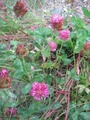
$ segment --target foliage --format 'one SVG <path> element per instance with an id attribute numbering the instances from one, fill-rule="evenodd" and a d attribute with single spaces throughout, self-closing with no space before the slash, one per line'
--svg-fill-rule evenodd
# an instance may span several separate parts
<path id="1" fill-rule="evenodd" d="M 31 17 L 31 21 L 27 23 L 26 21 L 31 14 L 30 10 L 26 15 L 26 19 L 24 17 L 20 18 L 16 18 L 15 16 L 9 16 L 10 8 L 9 12 L 2 13 L 4 17 L 0 17 L 0 69 L 5 68 L 8 72 L 12 83 L 12 87 L 8 88 L 0 89 L 0 117 L 4 120 L 12 120 L 16 119 L 25 120 L 31 119 L 32 120 L 42 120 L 46 119 L 48 120 L 52 119 L 53 120 L 57 118 L 63 120 L 64 120 L 64 116 L 68 116 L 68 120 L 89 120 L 90 106 L 90 63 L 89 52 L 87 56 L 87 51 L 85 51 L 84 46 L 87 41 L 90 41 L 90 26 L 83 20 L 78 16 L 72 16 L 69 20 L 67 19 L 65 23 L 63 23 L 62 29 L 68 29 L 70 32 L 70 36 L 68 35 L 65 40 L 61 39 L 59 32 L 53 28 L 46 25 L 46 21 L 37 18 Z M 31 87 L 34 82 L 45 83 L 45 85 L 48 85 L 49 91 L 49 96 L 40 101 L 35 100 L 30 94 Z M 7 117 L 5 112 L 7 108 L 17 108 L 17 115 L 13 116 L 11 115 Z M 50 40 L 56 43 L 55 50 L 51 51 L 49 44 Z M 90 12 L 86 8 L 82 8 L 84 14 L 89 17 Z M 19 54 L 16 52 L 17 46 L 23 44 L 23 49 L 19 48 L 18 51 L 21 53 Z M 37 22 L 31 25 L 33 19 Z M 38 2 L 44 3 L 44 0 Z M 70 103 L 70 107 L 68 109 L 67 107 Z M 34 29 L 30 29 L 32 25 Z M 7 13 L 7 16 L 4 16 L 5 13 Z M 70 24 L 72 26 L 69 26 L 69 22 Z M 69 114 L 66 112 L 69 111 Z M 1 71 L 0 74 L 1 76 Z"/>

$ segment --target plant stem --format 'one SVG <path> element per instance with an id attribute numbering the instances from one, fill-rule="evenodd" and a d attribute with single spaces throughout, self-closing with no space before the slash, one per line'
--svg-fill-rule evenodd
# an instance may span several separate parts
<path id="1" fill-rule="evenodd" d="M 31 78 L 28 72 L 27 71 L 26 64 L 24 58 L 22 58 L 22 61 L 23 69 L 25 73 L 28 77 L 30 79 Z"/>

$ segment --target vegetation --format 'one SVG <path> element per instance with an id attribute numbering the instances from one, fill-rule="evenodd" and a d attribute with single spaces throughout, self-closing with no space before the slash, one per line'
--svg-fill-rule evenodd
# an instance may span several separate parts
<path id="1" fill-rule="evenodd" d="M 12 9 L 13 2 L 9 2 L 10 6 L 8 6 L 8 0 L 5 5 L 0 1 L 0 119 L 3 120 L 89 120 L 90 118 L 90 74 L 90 25 L 78 16 L 74 15 L 70 17 L 67 13 L 67 16 L 63 16 L 59 14 L 48 15 L 47 19 L 46 19 L 35 14 L 35 11 L 38 10 L 38 6 L 44 4 L 44 1 L 34 1 L 31 5 L 31 9 L 29 9 L 26 3 L 22 0 L 16 3 Z M 90 11 L 84 6 L 82 9 L 84 15 L 87 20 L 90 16 Z"/>

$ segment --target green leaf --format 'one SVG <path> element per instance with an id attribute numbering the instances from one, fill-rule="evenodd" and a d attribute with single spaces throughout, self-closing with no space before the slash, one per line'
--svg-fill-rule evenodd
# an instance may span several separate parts
<path id="1" fill-rule="evenodd" d="M 79 53 L 83 48 L 85 41 L 86 43 L 86 38 L 88 35 L 89 34 L 85 31 L 79 30 L 77 32 L 77 39 L 76 44 L 74 49 L 74 53 Z"/>
<path id="2" fill-rule="evenodd" d="M 72 24 L 78 29 L 79 28 L 83 28 L 84 23 L 83 22 L 81 18 L 77 17 L 72 17 L 71 20 Z"/>
<path id="3" fill-rule="evenodd" d="M 53 104 L 51 108 L 52 109 L 57 109 L 61 107 L 61 105 L 58 101 L 57 103 Z"/>
<path id="4" fill-rule="evenodd" d="M 81 111 L 85 111 L 90 110 L 90 103 L 87 103 L 81 107 L 80 110 Z"/>
<path id="5" fill-rule="evenodd" d="M 37 28 L 35 32 L 35 33 L 39 34 L 39 35 L 44 37 L 49 35 L 52 34 L 52 29 L 44 27 L 42 28 Z"/>
<path id="6" fill-rule="evenodd" d="M 37 28 L 37 29 L 33 31 L 33 37 L 34 35 L 36 39 L 37 40 L 33 41 L 34 45 L 38 48 L 42 48 L 41 47 L 45 41 L 47 37 L 47 36 L 51 36 L 52 34 L 52 29 L 44 27 L 42 28 Z"/>
<path id="7" fill-rule="evenodd" d="M 34 120 L 39 120 L 39 117 L 37 116 L 31 116 L 31 118 L 29 119 Z"/>
<path id="8" fill-rule="evenodd" d="M 56 80 L 56 82 L 58 85 L 62 85 L 66 82 L 66 78 L 62 77 L 61 78 L 57 77 Z"/>
<path id="9" fill-rule="evenodd" d="M 8 95 L 12 98 L 17 98 L 17 95 L 16 95 L 12 92 L 8 90 L 7 92 L 6 90 L 7 95 Z"/>
<path id="10" fill-rule="evenodd" d="M 90 17 L 90 12 L 86 7 L 82 7 L 82 10 L 84 14 L 86 17 Z"/>
<path id="11" fill-rule="evenodd" d="M 36 113 L 40 113 L 50 109 L 50 106 L 43 103 L 39 103 L 35 105 L 37 106 L 37 111 L 34 112 Z"/>
<path id="12" fill-rule="evenodd" d="M 87 33 L 89 32 L 84 29 L 79 29 L 78 31 L 77 29 L 76 35 L 78 39 L 78 41 L 79 41 L 85 42 L 84 38 L 86 38 L 89 34 Z M 85 25 L 84 28 L 86 28 Z M 79 40 L 79 39 L 80 39 L 81 40 Z M 84 41 L 82 41 L 82 40 L 83 40 Z"/>
<path id="13" fill-rule="evenodd" d="M 38 111 L 38 107 L 40 103 L 36 101 L 33 101 L 32 104 L 31 103 L 28 110 L 30 114 L 37 113 Z"/>
<path id="14" fill-rule="evenodd" d="M 0 19 L 0 26 L 2 26 L 6 24 L 6 23 L 1 17 Z"/>
<path id="15" fill-rule="evenodd" d="M 50 49 L 49 48 L 45 48 L 41 50 L 41 54 L 45 56 L 46 57 L 50 57 Z"/>
<path id="16" fill-rule="evenodd" d="M 41 0 L 41 1 L 44 5 L 45 1 L 45 0 Z"/>
<path id="17" fill-rule="evenodd" d="M 10 43 L 13 47 L 13 49 L 16 49 L 17 45 L 21 42 L 19 42 L 15 40 L 11 40 Z"/>
<path id="18" fill-rule="evenodd" d="M 88 98 L 90 101 L 90 91 L 88 94 Z"/>
<path id="19" fill-rule="evenodd" d="M 90 25 L 86 26 L 88 25 L 84 25 L 83 28 L 87 31 L 89 32 L 90 35 Z"/>
<path id="20" fill-rule="evenodd" d="M 67 65 L 71 63 L 71 59 L 63 59 L 64 65 Z"/>
<path id="21" fill-rule="evenodd" d="M 4 104 L 3 100 L 0 100 L 0 108 L 1 110 Z"/>
<path id="22" fill-rule="evenodd" d="M 0 46 L 0 53 L 2 49 L 3 51 L 6 47 L 6 44 L 3 44 L 3 42 Z"/>
<path id="23" fill-rule="evenodd" d="M 9 107 L 15 107 L 20 103 L 17 101 L 11 101 L 9 102 L 8 102 L 6 106 Z"/>
<path id="24" fill-rule="evenodd" d="M 27 94 L 30 90 L 31 86 L 29 83 L 23 88 L 21 89 L 23 90 L 21 90 L 23 94 Z"/>
<path id="25" fill-rule="evenodd" d="M 47 75 L 45 79 L 49 85 L 51 85 L 53 77 L 53 75 L 49 75 L 51 74 Z"/>
<path id="26" fill-rule="evenodd" d="M 15 69 L 22 70 L 23 72 L 23 68 L 21 60 L 17 58 L 14 62 L 13 65 L 15 68 Z"/>
<path id="27" fill-rule="evenodd" d="M 78 120 L 78 118 L 79 112 L 77 111 L 73 113 L 72 116 L 72 120 Z"/>
<path id="28" fill-rule="evenodd" d="M 5 92 L 4 91 L 0 91 L 0 95 L 4 101 L 5 101 L 7 97 L 6 96 Z"/>
<path id="29" fill-rule="evenodd" d="M 14 78 L 21 79 L 23 77 L 24 73 L 22 70 L 15 70 L 17 71 L 12 71 L 10 74 L 11 77 Z"/>
<path id="30" fill-rule="evenodd" d="M 76 111 L 76 104 L 72 102 L 70 104 L 70 108 L 69 113 L 71 118 L 72 114 Z"/>
<path id="31" fill-rule="evenodd" d="M 14 19 L 11 18 L 13 17 L 7 16 L 7 19 L 9 19 L 8 22 L 2 22 L 0 19 L 0 22 L 3 24 L 0 24 L 1 26 L 0 25 L 0 30 L 4 32 L 5 33 L 6 32 L 10 32 L 15 33 L 19 30 L 20 30 L 21 27 L 20 26 L 18 23 L 18 21 Z"/>
<path id="32" fill-rule="evenodd" d="M 54 88 L 52 87 L 49 88 L 50 92 L 50 94 L 51 96 L 54 92 Z"/>
<path id="33" fill-rule="evenodd" d="M 75 76 L 76 74 L 76 69 L 74 67 L 71 71 L 67 71 L 67 74 L 71 77 Z"/>
<path id="34" fill-rule="evenodd" d="M 18 108 L 18 112 L 22 117 L 23 119 L 21 120 L 25 120 L 26 117 L 30 115 L 30 112 L 26 109 L 22 108 Z"/>
<path id="35" fill-rule="evenodd" d="M 90 112 L 81 112 L 79 115 L 79 120 L 90 120 Z"/>
<path id="36" fill-rule="evenodd" d="M 79 88 L 78 91 L 78 93 L 82 93 L 85 89 L 85 85 L 78 85 L 74 88 Z"/>
<path id="37" fill-rule="evenodd" d="M 15 71 L 12 71 L 10 74 L 11 77 L 14 77 L 18 79 L 21 79 L 24 74 L 22 62 L 21 60 L 17 58 L 14 62 L 13 65 L 15 69 Z"/>
<path id="38" fill-rule="evenodd" d="M 46 62 L 42 64 L 42 67 L 45 68 L 51 68 L 51 69 L 55 67 L 55 63 L 54 63 L 50 61 L 48 62 Z"/>
<path id="39" fill-rule="evenodd" d="M 67 75 L 69 76 L 76 81 L 79 81 L 80 79 L 78 75 L 76 73 L 76 69 L 74 67 L 71 71 L 67 71 Z"/>
<path id="40" fill-rule="evenodd" d="M 33 77 L 33 81 L 38 81 L 39 82 L 44 81 L 45 76 L 43 75 L 45 74 L 39 74 L 41 73 L 34 75 Z"/>
<path id="41" fill-rule="evenodd" d="M 79 81 L 80 79 L 81 78 L 77 75 L 75 75 L 72 77 L 75 81 Z"/>

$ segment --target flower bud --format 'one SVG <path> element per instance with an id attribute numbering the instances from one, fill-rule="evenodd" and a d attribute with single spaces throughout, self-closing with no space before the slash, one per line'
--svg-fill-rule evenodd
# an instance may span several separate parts
<path id="1" fill-rule="evenodd" d="M 51 21 L 50 22 L 53 28 L 59 31 L 60 30 L 62 29 L 63 21 L 64 23 L 63 17 L 58 14 L 56 14 L 51 17 Z"/>
<path id="2" fill-rule="evenodd" d="M 84 45 L 84 50 L 89 51 L 90 51 L 90 41 L 87 41 Z"/>
<path id="3" fill-rule="evenodd" d="M 68 40 L 70 35 L 70 31 L 68 30 L 62 30 L 59 32 L 60 38 L 60 39 L 67 40 Z"/>
<path id="4" fill-rule="evenodd" d="M 27 55 L 28 53 L 27 48 L 25 48 L 23 44 L 18 44 L 17 48 L 16 49 L 16 53 L 20 56 L 22 57 Z"/>
<path id="5" fill-rule="evenodd" d="M 52 41 L 48 43 L 51 51 L 56 51 L 57 46 L 55 42 Z"/>

